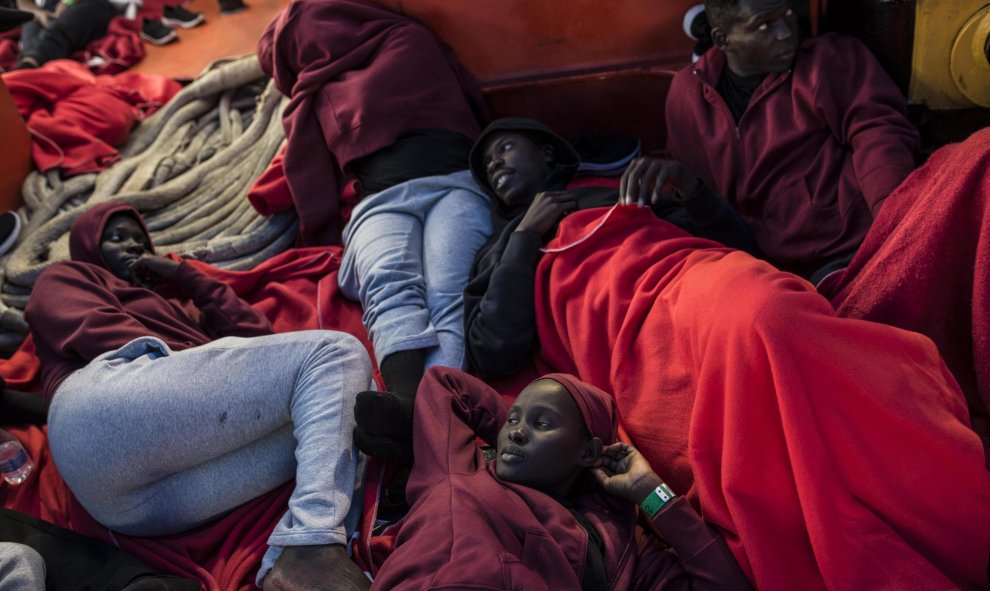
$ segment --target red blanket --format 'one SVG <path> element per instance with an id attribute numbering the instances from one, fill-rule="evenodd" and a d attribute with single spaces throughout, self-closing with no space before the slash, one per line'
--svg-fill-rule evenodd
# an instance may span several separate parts
<path id="1" fill-rule="evenodd" d="M 944 147 L 933 155 L 926 165 L 914 172 L 888 197 L 858 253 L 837 285 L 822 290 L 831 300 L 840 315 L 885 323 L 924 334 L 933 340 L 967 396 L 974 427 L 988 441 L 987 415 L 990 408 L 990 129 L 982 130 L 961 143 Z"/>
<path id="2" fill-rule="evenodd" d="M 37 464 L 36 472 L 21 486 L 0 485 L 0 501 L 7 507 L 19 510 L 104 541 L 114 543 L 138 556 L 157 569 L 195 579 L 201 582 L 207 591 L 253 590 L 255 575 L 266 547 L 267 538 L 285 509 L 292 485 L 288 484 L 241 507 L 213 523 L 182 534 L 155 538 L 140 538 L 113 534 L 93 520 L 68 491 L 51 460 L 44 429 L 11 429 L 22 441 Z M 357 304 L 342 298 L 337 286 L 337 271 L 340 260 L 340 248 L 311 248 L 288 251 L 247 272 L 229 272 L 202 265 L 204 270 L 230 284 L 237 293 L 268 316 L 277 332 L 322 328 L 346 331 L 361 338 L 370 349 Z M 0 372 L 14 389 L 37 386 L 38 363 L 29 341 L 10 361 L 0 361 Z"/>
<path id="3" fill-rule="evenodd" d="M 4 73 L 3 78 L 32 136 L 32 157 L 37 168 L 42 172 L 61 167 L 64 177 L 99 171 L 120 159 L 116 147 L 126 142 L 134 123 L 152 114 L 174 96 L 182 87 L 176 82 L 163 76 L 128 73 L 111 76 L 95 76 L 82 64 L 68 60 L 54 60 L 40 68 Z"/>
<path id="4" fill-rule="evenodd" d="M 545 359 L 560 371 L 570 372 L 616 395 L 627 433 L 676 491 L 691 491 L 706 519 L 722 528 L 736 557 L 761 589 L 910 589 L 985 588 L 990 540 L 990 477 L 984 468 L 982 445 L 970 428 L 963 397 L 931 341 L 920 335 L 883 325 L 837 317 L 829 304 L 807 282 L 740 253 L 691 237 L 640 209 L 621 208 L 589 239 L 561 253 L 545 255 L 537 272 L 537 320 Z M 576 212 L 565 219 L 552 248 L 570 244 L 589 233 L 604 215 L 602 209 Z"/>

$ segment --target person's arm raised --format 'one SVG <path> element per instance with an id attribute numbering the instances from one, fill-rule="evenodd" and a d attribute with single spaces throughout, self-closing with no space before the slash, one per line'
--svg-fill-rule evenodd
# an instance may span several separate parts
<path id="1" fill-rule="evenodd" d="M 413 440 L 415 463 L 407 487 L 411 499 L 423 494 L 436 482 L 453 472 L 467 472 L 479 468 L 480 457 L 475 442 L 476 437 L 494 446 L 499 431 L 507 416 L 507 406 L 498 393 L 480 380 L 461 371 L 449 368 L 436 367 L 427 370 L 418 390 L 414 409 Z"/>
<path id="2" fill-rule="evenodd" d="M 720 535 L 705 523 L 686 500 L 675 495 L 652 469 L 645 457 L 629 444 L 615 443 L 604 448 L 596 467 L 592 468 L 592 474 L 606 492 L 636 504 L 665 542 L 671 546 L 676 554 L 676 560 L 655 541 L 640 549 L 635 589 L 642 590 L 681 588 L 695 591 L 718 590 L 747 590 L 753 588 Z"/>

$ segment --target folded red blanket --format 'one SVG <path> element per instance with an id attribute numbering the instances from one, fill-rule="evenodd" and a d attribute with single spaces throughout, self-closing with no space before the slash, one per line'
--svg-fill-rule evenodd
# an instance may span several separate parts
<path id="1" fill-rule="evenodd" d="M 983 129 L 962 143 L 946 146 L 935 153 L 924 166 L 912 173 L 886 200 L 864 242 L 845 274 L 823 292 L 829 297 L 840 315 L 885 323 L 922 333 L 932 338 L 966 395 L 974 427 L 988 443 L 990 403 L 990 129 Z"/>
<path id="2" fill-rule="evenodd" d="M 212 523 L 182 534 L 152 538 L 143 538 L 114 534 L 96 522 L 74 498 L 61 479 L 51 459 L 44 429 L 9 429 L 19 437 L 36 463 L 36 469 L 28 481 L 16 487 L 0 484 L 0 500 L 4 506 L 24 512 L 126 549 L 161 571 L 185 576 L 199 581 L 207 591 L 254 590 L 254 578 L 267 544 L 267 538 L 284 511 L 292 488 L 291 483 L 244 505 Z M 241 272 L 225 271 L 197 263 L 204 271 L 230 284 L 238 295 L 266 314 L 276 332 L 322 328 L 340 330 L 359 336 L 371 352 L 358 305 L 343 298 L 336 285 L 341 249 L 332 247 L 291 250 L 274 257 L 250 271 Z M 29 388 L 37 385 L 38 363 L 29 340 L 10 360 L 0 361 L 0 372 L 13 388 Z"/>
<path id="3" fill-rule="evenodd" d="M 4 80 L 32 137 L 32 157 L 37 168 L 43 172 L 60 167 L 66 176 L 100 171 L 120 159 L 116 148 L 125 142 L 136 122 L 149 116 L 174 96 L 182 88 L 177 82 L 163 76 L 129 73 L 95 76 L 84 65 L 70 60 L 54 60 L 37 69 L 19 70 L 4 74 Z"/>
<path id="4" fill-rule="evenodd" d="M 970 427 L 962 394 L 929 338 L 888 326 L 839 317 L 810 284 L 741 253 L 689 236 L 641 209 L 620 207 L 593 237 L 542 259 L 537 274 L 537 317 L 543 356 L 552 365 L 616 395 L 628 435 L 677 492 L 691 492 L 706 519 L 721 528 L 736 557 L 760 589 L 906 589 L 985 588 L 990 547 L 990 476 L 984 468 L 982 444 Z M 552 248 L 575 243 L 597 225 L 605 209 L 579 211 L 564 219 Z"/>

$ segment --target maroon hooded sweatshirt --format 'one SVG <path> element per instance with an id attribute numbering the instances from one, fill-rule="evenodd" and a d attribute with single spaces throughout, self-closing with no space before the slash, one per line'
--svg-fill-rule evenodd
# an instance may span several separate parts
<path id="1" fill-rule="evenodd" d="M 724 53 L 716 47 L 708 51 L 697 63 L 676 74 L 667 99 L 668 150 L 713 189 L 735 205 L 767 259 L 787 270 L 807 275 L 828 262 L 851 255 L 860 246 L 883 200 L 914 168 L 913 152 L 919 147 L 919 136 L 907 120 L 905 99 L 871 53 L 857 39 L 830 33 L 805 40 L 799 47 L 792 70 L 767 76 L 754 94 L 737 124 L 716 86 L 727 62 Z"/>
<path id="2" fill-rule="evenodd" d="M 257 52 L 262 69 L 273 78 L 278 89 L 290 99 L 282 118 L 287 140 L 284 159 L 284 171 L 300 221 L 300 243 L 308 245 L 341 243 L 340 210 L 340 171 L 353 161 L 390 145 L 403 135 L 421 129 L 440 129 L 460 133 L 473 142 L 487 113 L 479 86 L 459 64 L 451 51 L 423 26 L 370 0 L 297 0 L 290 3 L 270 24 L 260 38 Z"/>
<path id="3" fill-rule="evenodd" d="M 428 371 L 418 391 L 414 423 L 415 464 L 406 491 L 412 508 L 401 525 L 394 553 L 384 562 L 372 589 L 405 590 L 440 589 L 558 589 L 581 590 L 590 535 L 567 508 L 546 494 L 524 486 L 500 480 L 475 444 L 476 436 L 494 446 L 509 407 L 497 392 L 475 378 L 455 369 L 435 367 Z M 706 525 L 683 498 L 678 497 L 652 519 L 652 525 L 673 547 L 673 551 L 663 546 L 654 531 L 639 529 L 634 508 L 596 490 L 569 499 L 602 538 L 607 589 L 616 591 L 674 589 L 750 589 L 749 583 L 719 535 Z M 608 444 L 616 439 L 618 413 L 613 399 L 605 393 L 566 374 L 551 374 L 574 398 L 590 433 Z"/>
<path id="4" fill-rule="evenodd" d="M 153 290 L 133 285 L 113 275 L 107 267 L 100 249 L 102 232 L 110 216 L 119 213 L 131 214 L 149 234 L 137 211 L 125 203 L 103 203 L 90 208 L 77 219 L 70 231 L 70 261 L 55 263 L 42 273 L 35 285 L 25 313 L 41 364 L 43 388 L 47 405 L 61 382 L 70 374 L 86 365 L 97 356 L 116 349 L 138 337 L 157 336 L 175 351 L 204 344 L 225 336 L 257 336 L 272 333 L 268 319 L 238 297 L 227 285 L 207 276 L 185 261 L 180 264 L 170 282 Z"/>

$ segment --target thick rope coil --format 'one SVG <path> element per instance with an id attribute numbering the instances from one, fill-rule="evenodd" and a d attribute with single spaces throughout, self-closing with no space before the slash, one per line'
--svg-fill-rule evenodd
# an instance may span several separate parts
<path id="1" fill-rule="evenodd" d="M 134 129 L 127 144 L 120 151 L 122 159 L 103 172 L 62 179 L 58 171 L 30 174 L 23 186 L 25 204 L 20 212 L 26 223 L 19 245 L 0 262 L 0 351 L 13 351 L 29 331 L 22 315 L 37 277 L 53 262 L 68 258 L 68 230 L 81 213 L 94 204 L 110 201 L 128 202 L 143 214 L 159 253 L 172 252 L 226 268 L 248 269 L 292 246 L 298 231 L 298 221 L 293 211 L 264 218 L 249 205 L 245 195 L 285 141 L 280 117 L 286 101 L 264 76 L 254 55 L 214 63 L 166 105 Z"/>

